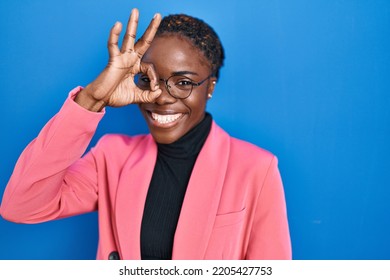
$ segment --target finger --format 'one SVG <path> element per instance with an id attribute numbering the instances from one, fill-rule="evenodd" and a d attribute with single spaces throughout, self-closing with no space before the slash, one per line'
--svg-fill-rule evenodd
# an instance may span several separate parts
<path id="1" fill-rule="evenodd" d="M 137 26 L 138 26 L 139 13 L 138 9 L 133 9 L 131 13 L 130 17 L 128 21 L 126 32 L 124 36 L 124 37 L 121 49 L 122 53 L 125 52 L 133 51 L 134 49 L 134 42 L 135 44 Z"/>
<path id="2" fill-rule="evenodd" d="M 120 22 L 116 22 L 112 28 L 111 29 L 107 45 L 110 57 L 116 56 L 120 54 L 120 52 L 118 46 L 119 35 L 120 35 L 122 29 L 122 25 Z"/>
<path id="3" fill-rule="evenodd" d="M 138 88 L 135 89 L 135 94 L 136 98 L 135 103 L 152 103 L 161 95 L 162 91 L 161 89 L 158 89 L 154 91 L 144 90 L 142 90 Z"/>
<path id="4" fill-rule="evenodd" d="M 140 39 L 135 45 L 135 50 L 138 54 L 139 57 L 142 57 L 146 51 L 149 47 L 154 37 L 161 22 L 161 16 L 158 12 L 152 20 L 149 25 L 145 32 Z"/>
<path id="5" fill-rule="evenodd" d="M 148 77 L 150 81 L 150 89 L 153 90 L 157 90 L 159 87 L 159 78 L 155 69 L 154 65 L 150 63 L 141 62 L 140 65 L 140 72 L 146 74 Z"/>

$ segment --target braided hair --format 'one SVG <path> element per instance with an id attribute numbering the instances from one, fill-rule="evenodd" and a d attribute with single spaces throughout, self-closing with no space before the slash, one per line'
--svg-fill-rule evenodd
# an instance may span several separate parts
<path id="1" fill-rule="evenodd" d="M 223 65 L 224 57 L 224 52 L 223 47 L 215 31 L 208 24 L 201 20 L 184 14 L 176 14 L 174 15 L 164 16 L 155 36 L 173 35 L 178 34 L 189 40 L 195 47 L 203 53 L 206 59 L 210 62 L 212 70 L 212 75 L 218 79 L 220 69 Z"/>

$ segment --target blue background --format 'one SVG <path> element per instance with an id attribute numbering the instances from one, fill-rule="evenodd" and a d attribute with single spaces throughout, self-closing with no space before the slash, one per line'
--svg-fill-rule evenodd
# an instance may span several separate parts
<path id="1" fill-rule="evenodd" d="M 227 59 L 214 95 L 208 106 L 216 121 L 232 135 L 254 143 L 271 151 L 278 156 L 286 193 L 294 259 L 390 259 L 390 89 L 390 1 L 348 0 L 294 0 L 179 1 L 175 0 L 145 1 L 115 0 L 29 1 L 0 1 L 0 56 L 1 135 L 0 196 L 4 190 L 19 154 L 63 103 L 70 89 L 77 85 L 87 85 L 103 68 L 107 60 L 106 42 L 109 30 L 116 21 L 127 22 L 131 8 L 138 7 L 141 14 L 139 31 L 143 31 L 155 11 L 164 15 L 183 12 L 203 19 L 216 29 L 224 45 Z M 94 259 L 98 237 L 96 212 L 71 218 L 35 225 L 19 225 L 0 219 L 0 259 Z M 148 132 L 146 126 L 135 105 L 118 109 L 110 109 L 100 125 L 92 144 L 104 133 L 117 132 L 132 134 Z"/>

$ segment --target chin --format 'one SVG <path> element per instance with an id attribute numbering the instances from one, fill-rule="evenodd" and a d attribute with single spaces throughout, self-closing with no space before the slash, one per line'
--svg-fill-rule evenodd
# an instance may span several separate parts
<path id="1" fill-rule="evenodd" d="M 167 132 L 169 131 L 156 131 L 152 129 L 149 128 L 150 132 L 152 136 L 155 141 L 156 142 L 160 144 L 169 144 L 173 143 L 181 138 L 184 134 L 179 133 L 175 133 L 174 131 Z"/>

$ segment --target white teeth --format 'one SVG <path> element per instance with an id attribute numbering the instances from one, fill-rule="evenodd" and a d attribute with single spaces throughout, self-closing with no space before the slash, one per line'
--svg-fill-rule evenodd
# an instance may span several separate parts
<path id="1" fill-rule="evenodd" d="M 155 113 L 151 113 L 152 119 L 157 121 L 157 122 L 161 124 L 165 124 L 170 123 L 175 121 L 182 115 L 181 113 L 170 115 L 160 115 Z"/>

